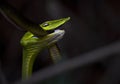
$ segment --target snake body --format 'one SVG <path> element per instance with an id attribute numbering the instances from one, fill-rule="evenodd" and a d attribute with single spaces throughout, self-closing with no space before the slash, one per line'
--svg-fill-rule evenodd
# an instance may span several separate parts
<path id="1" fill-rule="evenodd" d="M 9 4 L 5 3 L 2 3 L 4 4 L 0 4 L 0 11 L 3 16 L 5 16 L 6 19 L 10 22 L 16 26 L 26 30 L 28 31 L 22 38 L 20 42 L 23 47 L 23 54 L 22 71 L 22 78 L 25 79 L 31 76 L 32 72 L 33 65 L 36 57 L 43 49 L 48 48 L 49 48 L 50 54 L 55 64 L 56 63 L 60 60 L 60 57 L 61 59 L 60 53 L 56 45 L 54 44 L 62 38 L 65 32 L 64 30 L 57 30 L 51 33 L 48 33 L 48 31 L 54 30 L 66 22 L 70 19 L 70 17 L 58 19 L 56 20 L 46 21 L 41 24 L 36 24 L 32 22 L 31 22 L 25 18 L 21 15 L 19 14 L 21 13 L 16 12 L 13 7 L 12 8 Z"/>
<path id="2" fill-rule="evenodd" d="M 49 47 L 55 43 L 62 38 L 65 32 L 63 31 L 65 30 L 59 30 L 59 34 L 58 32 L 56 32 L 49 34 L 44 37 L 40 38 L 36 37 L 31 33 L 29 32 L 25 33 L 25 34 L 21 40 L 21 43 L 23 47 L 23 61 L 22 65 L 23 63 L 22 68 L 22 78 L 25 79 L 31 76 L 32 72 L 32 69 L 34 61 L 36 57 L 41 51 L 47 47 Z"/>

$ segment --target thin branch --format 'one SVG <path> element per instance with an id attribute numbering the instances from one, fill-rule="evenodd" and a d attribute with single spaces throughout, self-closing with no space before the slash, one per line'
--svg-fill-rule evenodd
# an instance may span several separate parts
<path id="1" fill-rule="evenodd" d="M 18 30 L 23 31 L 20 27 L 13 22 L 4 12 L 0 9 L 0 12 L 6 20 L 18 29 Z"/>

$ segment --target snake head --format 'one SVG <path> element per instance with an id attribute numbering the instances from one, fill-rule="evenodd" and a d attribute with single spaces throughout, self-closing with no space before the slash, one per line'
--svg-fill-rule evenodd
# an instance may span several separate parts
<path id="1" fill-rule="evenodd" d="M 46 31 L 53 30 L 60 26 L 69 20 L 70 20 L 70 17 L 66 17 L 68 18 L 63 18 L 55 20 L 48 21 L 44 22 L 43 23 L 39 25 L 42 29 Z"/>
<path id="2" fill-rule="evenodd" d="M 68 18 L 63 18 L 55 20 L 47 21 L 41 24 L 40 25 L 41 28 L 46 31 L 54 30 L 54 32 L 53 32 L 41 37 L 37 37 L 31 33 L 29 32 L 26 33 L 21 40 L 21 44 L 24 46 L 31 45 L 35 44 L 33 45 L 39 45 L 37 44 L 41 45 L 39 44 L 46 46 L 48 46 L 55 43 L 62 38 L 65 32 L 66 31 L 62 30 L 55 29 L 60 26 L 69 20 L 70 20 L 70 17 L 66 17 Z"/>
<path id="3" fill-rule="evenodd" d="M 25 34 L 21 40 L 21 45 L 25 47 L 30 46 L 34 47 L 32 46 L 38 46 L 39 48 L 42 47 L 47 47 L 55 43 L 60 40 L 63 36 L 65 32 L 64 30 L 55 30 L 54 32 L 46 35 L 47 36 L 40 37 L 40 38 L 33 35 L 32 33 L 28 32 Z"/>
<path id="4" fill-rule="evenodd" d="M 65 31 L 63 30 L 55 30 L 53 33 L 49 34 L 42 38 L 44 42 L 48 42 L 46 43 L 48 47 L 49 46 L 55 43 L 61 39 L 62 39 L 62 38 L 65 33 Z"/>

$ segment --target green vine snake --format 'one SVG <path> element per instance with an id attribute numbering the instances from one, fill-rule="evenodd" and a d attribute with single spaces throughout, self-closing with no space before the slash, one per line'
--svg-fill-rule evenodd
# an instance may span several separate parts
<path id="1" fill-rule="evenodd" d="M 57 46 L 56 47 L 56 42 L 60 40 L 63 36 L 65 32 L 64 30 L 58 30 L 57 28 L 62 25 L 70 19 L 70 17 L 58 19 L 57 20 L 53 20 L 44 22 L 41 24 L 36 24 L 32 22 L 31 22 L 18 13 L 18 11 L 16 11 L 13 7 L 9 6 L 9 4 L 2 2 L 2 4 L 0 4 L 0 11 L 3 16 L 10 22 L 16 26 L 24 29 L 27 30 L 27 31 L 22 38 L 20 42 L 23 47 L 23 54 L 22 71 L 22 79 L 25 79 L 31 76 L 32 72 L 33 65 L 36 57 L 43 49 L 48 48 L 49 48 L 50 53 L 51 57 L 52 58 L 54 63 L 57 63 L 61 58 L 60 53 Z M 55 30 L 54 32 L 48 33 L 48 31 L 52 31 L 50 30 Z"/>

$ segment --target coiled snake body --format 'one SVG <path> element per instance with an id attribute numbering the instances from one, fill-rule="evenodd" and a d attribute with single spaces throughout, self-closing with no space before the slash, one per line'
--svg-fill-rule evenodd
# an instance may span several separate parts
<path id="1" fill-rule="evenodd" d="M 20 42 L 23 47 L 23 54 L 22 71 L 22 79 L 25 79 L 31 76 L 32 72 L 33 65 L 36 57 L 43 49 L 48 48 L 49 48 L 50 54 L 52 58 L 54 63 L 58 62 L 59 61 L 61 57 L 60 58 L 60 53 L 55 43 L 60 40 L 63 36 L 65 32 L 64 30 L 57 30 L 56 31 L 55 29 L 62 25 L 70 19 L 70 17 L 60 19 L 56 20 L 47 21 L 42 23 L 43 24 L 35 24 L 31 22 L 25 18 L 20 15 L 20 13 L 16 12 L 9 4 L 2 2 L 2 4 L 0 4 L 0 11 L 3 16 L 10 22 L 16 26 L 21 28 L 27 30 L 27 34 L 26 32 L 25 34 L 22 38 Z M 49 33 L 46 31 L 52 31 L 51 30 L 55 30 L 53 33 Z"/>

